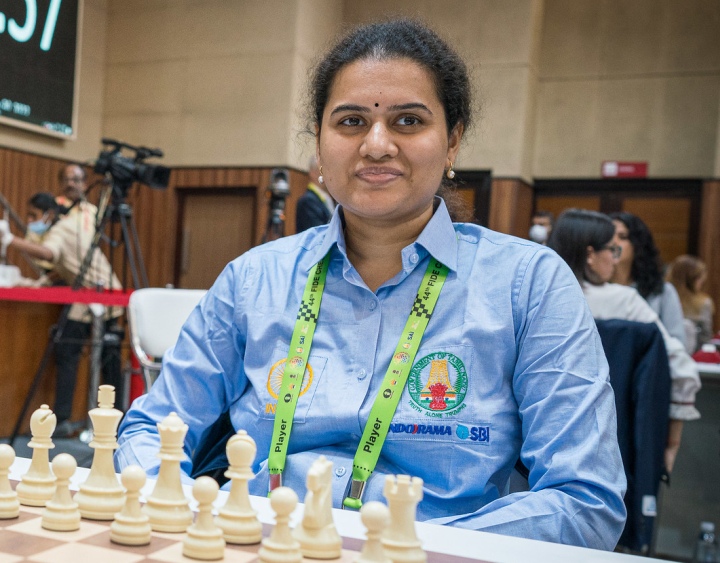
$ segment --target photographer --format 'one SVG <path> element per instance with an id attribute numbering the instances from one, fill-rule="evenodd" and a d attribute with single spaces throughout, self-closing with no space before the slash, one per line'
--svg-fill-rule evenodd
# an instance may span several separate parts
<path id="1" fill-rule="evenodd" d="M 79 165 L 69 164 L 61 170 L 59 177 L 64 193 L 71 205 L 69 211 L 50 227 L 40 244 L 16 237 L 11 233 L 7 221 L 0 221 L 0 240 L 3 245 L 23 251 L 32 257 L 52 263 L 55 271 L 68 285 L 73 285 L 81 271 L 83 262 L 92 244 L 96 229 L 97 207 L 85 199 L 86 185 L 86 173 Z M 58 422 L 54 437 L 70 437 L 76 432 L 70 421 L 79 359 L 83 345 L 90 335 L 92 317 L 87 305 L 73 304 L 70 308 L 61 336 L 54 349 L 57 368 L 55 409 Z M 120 281 L 112 272 L 110 264 L 99 248 L 95 248 L 90 265 L 84 273 L 81 285 L 90 288 L 101 286 L 121 289 Z M 121 381 L 119 350 L 117 343 L 109 347 L 107 339 L 103 344 L 103 380 L 121 390 Z M 121 332 L 117 324 L 117 318 L 123 314 L 120 309 L 115 308 L 105 311 L 106 334 L 113 335 Z"/>

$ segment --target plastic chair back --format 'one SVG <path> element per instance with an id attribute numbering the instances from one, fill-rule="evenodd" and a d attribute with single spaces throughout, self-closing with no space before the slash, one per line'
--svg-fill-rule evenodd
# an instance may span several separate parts
<path id="1" fill-rule="evenodd" d="M 203 290 L 156 288 L 144 288 L 136 290 L 131 294 L 127 311 L 132 347 L 143 369 L 146 391 L 150 388 L 160 370 L 162 357 L 168 349 L 176 343 L 182 327 L 192 311 L 208 291 Z"/>

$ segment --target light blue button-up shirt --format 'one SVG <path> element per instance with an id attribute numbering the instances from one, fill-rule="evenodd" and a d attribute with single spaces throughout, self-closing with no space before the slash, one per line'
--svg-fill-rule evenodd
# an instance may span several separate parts
<path id="1" fill-rule="evenodd" d="M 159 441 L 156 424 L 173 410 L 189 425 L 182 471 L 190 475 L 192 453 L 202 444 L 209 427 L 227 410 L 236 429 L 245 429 L 257 442 L 256 477 L 250 483 L 251 494 L 266 495 L 268 488 L 267 462 L 280 379 L 308 273 L 327 252 L 331 257 L 318 322 L 295 415 L 283 483 L 304 497 L 307 470 L 321 453 L 334 462 L 333 505 L 340 508 L 352 471 L 352 461 L 375 397 L 406 322 L 431 255 L 450 269 L 447 279 L 413 365 L 376 468 L 368 482 L 363 500 L 381 500 L 385 474 L 407 474 L 424 479 L 424 498 L 416 511 L 419 520 L 530 538 L 612 550 L 623 528 L 625 479 L 617 442 L 615 405 L 601 342 L 577 281 L 561 258 L 545 247 L 470 224 L 453 224 L 442 200 L 417 241 L 402 250 L 403 270 L 372 293 L 347 258 L 341 213 L 336 213 L 330 224 L 257 247 L 230 263 L 184 326 L 176 346 L 165 355 L 162 374 L 149 393 L 135 402 L 122 423 L 116 462 L 118 470 L 135 462 L 152 474 L 157 472 Z M 508 494 L 508 481 L 518 456 L 529 469 L 530 491 Z"/>

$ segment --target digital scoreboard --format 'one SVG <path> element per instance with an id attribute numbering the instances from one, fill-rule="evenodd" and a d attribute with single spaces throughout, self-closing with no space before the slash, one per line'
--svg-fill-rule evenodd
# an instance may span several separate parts
<path id="1" fill-rule="evenodd" d="M 0 125 L 11 125 L 62 138 L 74 138 L 76 134 L 77 87 L 79 64 L 79 33 L 83 0 L 0 0 Z"/>

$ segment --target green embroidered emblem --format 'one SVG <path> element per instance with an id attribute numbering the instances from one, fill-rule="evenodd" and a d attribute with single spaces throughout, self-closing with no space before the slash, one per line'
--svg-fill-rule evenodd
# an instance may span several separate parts
<path id="1" fill-rule="evenodd" d="M 429 413 L 441 413 L 451 411 L 463 403 L 467 390 L 468 379 L 465 367 L 461 359 L 451 353 L 443 352 L 437 352 L 426 356 L 416 362 L 409 375 L 407 384 L 408 390 L 413 402 L 423 410 Z"/>

